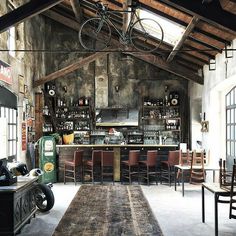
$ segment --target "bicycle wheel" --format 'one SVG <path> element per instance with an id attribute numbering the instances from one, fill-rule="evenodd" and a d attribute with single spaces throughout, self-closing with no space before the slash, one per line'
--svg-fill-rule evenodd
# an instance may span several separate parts
<path id="1" fill-rule="evenodd" d="M 130 40 L 132 45 L 138 50 L 144 52 L 151 52 L 159 48 L 159 47 L 163 41 L 164 35 L 163 29 L 159 23 L 152 19 L 147 18 L 143 18 L 136 21 L 132 26 L 130 30 Z"/>
<path id="2" fill-rule="evenodd" d="M 111 29 L 109 25 L 106 21 L 101 21 L 101 18 L 97 17 L 98 18 L 93 18 L 89 19 L 83 23 L 80 29 L 79 34 L 79 40 L 82 46 L 87 50 L 98 51 L 102 50 L 108 46 L 110 42 L 111 36 Z"/>

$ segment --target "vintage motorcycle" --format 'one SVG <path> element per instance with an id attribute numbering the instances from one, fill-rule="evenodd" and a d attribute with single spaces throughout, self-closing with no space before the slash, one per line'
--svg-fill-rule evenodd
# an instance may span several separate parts
<path id="1" fill-rule="evenodd" d="M 34 191 L 34 196 L 36 205 L 39 210 L 39 211 L 44 212 L 49 211 L 54 206 L 55 198 L 54 200 L 54 195 L 51 188 L 53 187 L 52 183 L 45 184 L 43 183 L 35 182 Z M 11 175 L 16 176 L 41 177 L 39 176 L 43 175 L 43 171 L 41 169 L 37 168 L 33 169 L 30 171 L 28 171 L 26 164 L 22 163 L 11 163 L 7 167 Z"/>

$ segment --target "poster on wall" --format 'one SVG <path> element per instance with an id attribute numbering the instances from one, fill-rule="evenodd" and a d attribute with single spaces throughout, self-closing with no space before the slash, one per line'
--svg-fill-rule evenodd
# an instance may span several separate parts
<path id="1" fill-rule="evenodd" d="M 26 122 L 23 122 L 22 125 L 22 151 L 25 151 L 27 149 L 26 144 Z"/>
<path id="2" fill-rule="evenodd" d="M 9 84 L 12 84 L 11 66 L 8 64 L 0 60 L 0 80 L 5 82 Z"/>
<path id="3" fill-rule="evenodd" d="M 22 75 L 18 75 L 19 90 L 19 94 L 20 93 L 24 94 L 24 77 Z"/>
<path id="4" fill-rule="evenodd" d="M 7 134 L 7 129 L 8 125 L 7 120 L 6 118 L 0 117 L 0 128 L 1 132 L 0 139 L 1 146 L 0 151 L 0 159 L 5 158 L 7 158 L 7 149 L 8 145 L 7 141 L 8 143 Z"/>

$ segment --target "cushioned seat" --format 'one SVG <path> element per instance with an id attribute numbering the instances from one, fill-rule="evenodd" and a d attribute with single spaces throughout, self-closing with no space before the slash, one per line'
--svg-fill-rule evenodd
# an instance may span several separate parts
<path id="1" fill-rule="evenodd" d="M 78 150 L 74 152 L 74 155 L 73 160 L 69 160 L 64 162 L 64 184 L 66 183 L 66 179 L 70 179 L 74 180 L 75 184 L 76 184 L 78 178 L 80 175 L 81 182 L 83 182 L 83 150 Z"/>
<path id="2" fill-rule="evenodd" d="M 133 176 L 137 176 L 139 183 L 139 162 L 140 150 L 130 150 L 128 160 L 125 160 L 121 162 L 121 177 L 122 183 L 124 179 L 128 179 L 130 185 L 132 182 L 132 178 Z"/>
<path id="3" fill-rule="evenodd" d="M 155 177 L 156 185 L 157 183 L 157 177 L 158 173 L 157 166 L 157 156 L 158 158 L 157 152 L 158 154 L 157 150 L 148 150 L 147 153 L 146 160 L 139 161 L 139 165 L 140 177 L 141 177 L 147 180 L 147 183 L 149 186 L 150 182 L 150 176 L 154 176 Z"/>

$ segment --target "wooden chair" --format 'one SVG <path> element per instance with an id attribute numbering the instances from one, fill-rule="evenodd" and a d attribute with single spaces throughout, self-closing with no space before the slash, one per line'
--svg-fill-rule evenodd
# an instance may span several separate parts
<path id="1" fill-rule="evenodd" d="M 232 178 L 232 170 L 227 170 L 226 165 L 226 161 L 221 159 L 219 161 L 219 168 L 220 166 L 219 175 L 219 181 L 220 187 L 226 189 L 228 191 L 230 191 Z M 234 158 L 233 163 L 234 164 L 236 164 L 236 160 Z"/>
<path id="2" fill-rule="evenodd" d="M 140 173 L 139 175 L 145 179 L 147 179 L 147 184 L 150 185 L 150 176 L 155 176 L 155 180 L 157 185 L 157 176 L 158 172 L 157 167 L 157 160 L 158 154 L 157 150 L 148 150 L 146 160 L 140 161 L 139 162 L 139 169 Z"/>
<path id="3" fill-rule="evenodd" d="M 129 159 L 126 161 L 122 161 L 121 164 L 121 176 L 122 182 L 123 184 L 123 179 L 126 178 L 129 180 L 129 184 L 133 183 L 132 182 L 132 176 L 136 176 L 138 177 L 138 181 L 140 184 L 139 173 L 139 164 L 140 150 L 130 150 L 129 153 Z"/>
<path id="4" fill-rule="evenodd" d="M 169 185 L 170 186 L 171 186 L 172 180 L 174 176 L 174 165 L 178 165 L 179 163 L 179 150 L 175 150 L 177 151 L 169 151 L 168 154 L 168 160 L 166 161 L 161 161 L 160 175 L 161 185 L 163 179 L 168 181 Z"/>
<path id="5" fill-rule="evenodd" d="M 101 157 L 101 183 L 103 183 L 103 178 L 106 176 L 110 176 L 112 177 L 113 185 L 114 183 L 114 151 L 103 151 Z"/>
<path id="6" fill-rule="evenodd" d="M 194 150 L 192 154 L 191 164 L 190 173 L 190 183 L 193 184 L 199 184 L 205 181 L 204 161 L 204 152 L 196 152 L 196 150 Z"/>
<path id="7" fill-rule="evenodd" d="M 100 178 L 101 166 L 101 161 L 102 151 L 100 150 L 93 150 L 92 153 L 92 159 L 84 162 L 84 173 L 90 173 L 92 181 L 93 185 L 94 184 L 95 176 L 99 176 Z"/>
<path id="8" fill-rule="evenodd" d="M 80 177 L 82 184 L 83 182 L 83 150 L 78 150 L 74 152 L 74 156 L 72 161 L 65 161 L 64 164 L 64 184 L 66 183 L 66 179 L 73 179 L 75 184 L 76 184 L 77 178 L 80 172 Z"/>
<path id="9" fill-rule="evenodd" d="M 192 156 L 192 153 L 188 148 L 186 152 L 183 152 L 181 149 L 177 151 L 179 151 L 179 165 L 184 166 L 189 166 L 190 168 L 191 164 Z M 179 169 L 177 173 L 176 179 L 179 180 L 180 176 L 182 175 L 182 171 Z M 188 174 L 186 176 L 189 181 L 190 174 L 190 171 L 188 171 Z"/>
<path id="10" fill-rule="evenodd" d="M 236 187 L 235 189 L 236 183 L 236 164 L 234 164 L 233 167 L 231 182 L 230 191 L 230 200 L 229 217 L 231 219 L 236 219 Z"/>

